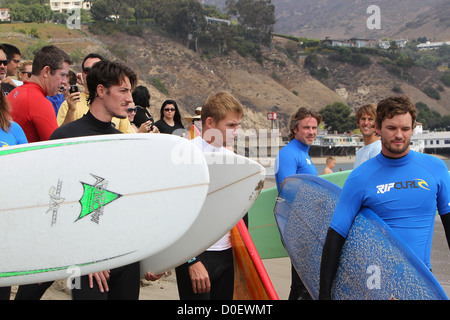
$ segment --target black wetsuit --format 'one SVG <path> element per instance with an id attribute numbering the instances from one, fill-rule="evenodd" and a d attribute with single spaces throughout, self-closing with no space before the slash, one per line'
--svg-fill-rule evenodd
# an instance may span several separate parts
<path id="1" fill-rule="evenodd" d="M 95 280 L 93 289 L 89 288 L 89 280 L 88 275 L 80 277 L 79 289 L 72 289 L 72 300 L 138 300 L 140 288 L 140 274 L 139 261 L 119 268 L 112 269 L 110 273 L 110 279 L 108 280 L 109 292 L 101 293 Z M 59 139 L 84 136 L 111 134 L 118 134 L 123 133 L 114 128 L 112 123 L 106 123 L 98 120 L 89 112 L 81 118 L 65 125 L 55 130 L 49 139 Z M 53 281 L 40 284 L 35 284 L 19 286 L 15 300 L 39 300 L 45 292 L 51 285 Z"/>

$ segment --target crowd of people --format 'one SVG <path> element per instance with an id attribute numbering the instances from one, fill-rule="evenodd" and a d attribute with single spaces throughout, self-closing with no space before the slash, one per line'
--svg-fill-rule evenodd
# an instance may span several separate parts
<path id="1" fill-rule="evenodd" d="M 44 46 L 36 53 L 32 61 L 21 61 L 20 49 L 5 43 L 0 48 L 0 147 L 54 139 L 104 134 L 159 133 L 187 135 L 176 100 L 166 100 L 161 107 L 159 120 L 155 122 L 149 111 L 150 93 L 146 87 L 138 86 L 137 74 L 123 63 L 108 60 L 95 53 L 88 54 L 82 61 L 80 75 L 70 71 L 72 61 L 67 53 L 53 45 Z M 438 159 L 408 149 L 417 116 L 415 107 L 407 97 L 391 97 L 373 105 L 366 105 L 357 110 L 356 119 L 364 139 L 364 147 L 357 152 L 354 168 L 345 185 L 330 226 L 323 252 L 321 271 L 320 298 L 329 299 L 332 281 L 336 272 L 339 254 L 355 215 L 361 207 L 370 207 L 406 240 L 428 267 L 435 210 L 440 213 L 448 241 L 450 237 L 450 177 L 444 163 Z M 234 274 L 232 248 L 228 233 L 209 249 L 176 268 L 177 281 L 180 299 L 232 299 Z M 191 120 L 195 123 L 201 121 L 202 130 L 192 142 L 205 152 L 231 152 L 228 145 L 237 135 L 244 113 L 241 103 L 228 92 L 212 93 Z M 275 163 L 275 179 L 279 191 L 286 176 L 301 173 L 317 175 L 317 171 L 309 155 L 309 149 L 316 137 L 322 115 L 302 106 L 291 118 L 289 125 L 289 143 L 278 153 Z M 125 266 L 80 277 L 81 287 L 72 290 L 72 299 L 138 299 L 140 284 L 139 262 Z M 377 187 L 393 177 L 407 182 L 419 179 L 425 180 L 426 188 L 406 186 L 402 192 L 377 193 Z M 19 286 L 16 299 L 40 299 L 52 282 Z M 312 299 L 293 267 L 290 299 Z M 0 299 L 10 299 L 10 288 L 0 288 Z M 221 133 L 219 139 L 203 134 L 211 129 Z M 335 163 L 334 159 L 329 159 L 325 173 L 331 173 Z M 161 275 L 147 273 L 147 279 L 156 281 Z"/>
<path id="2" fill-rule="evenodd" d="M 225 145 L 231 129 L 234 140 L 243 115 L 243 106 L 231 94 L 222 92 L 210 95 L 201 108 L 195 110 L 202 110 L 201 126 L 199 122 L 200 114 L 190 118 L 197 134 L 190 135 L 184 126 L 177 102 L 173 100 L 165 100 L 160 109 L 160 118 L 156 123 L 150 113 L 150 92 L 145 86 L 139 85 L 136 73 L 127 66 L 117 61 L 110 61 L 95 53 L 88 54 L 81 63 L 81 73 L 76 74 L 69 69 L 73 62 L 66 52 L 53 45 L 44 46 L 37 52 L 32 60 L 21 61 L 20 49 L 3 43 L 0 47 L 0 73 L 1 85 L 0 105 L 1 145 L 6 146 L 57 139 L 104 134 L 160 133 L 165 134 L 175 134 L 193 139 L 193 143 L 205 152 L 232 152 Z M 222 263 L 233 266 L 230 237 L 228 233 L 209 249 L 176 269 L 180 299 L 232 299 L 234 270 L 231 266 L 223 270 Z M 126 266 L 80 277 L 80 287 L 72 289 L 72 300 L 102 300 L 139 299 L 140 278 L 139 261 Z M 39 300 L 53 282 L 43 283 L 19 285 L 15 300 Z M 218 140 L 212 136 L 204 139 L 198 129 L 202 126 L 220 133 Z M 2 287 L 0 291 L 0 299 L 10 299 L 10 287 Z M 148 272 L 145 277 L 149 280 L 158 280 L 160 276 Z"/>

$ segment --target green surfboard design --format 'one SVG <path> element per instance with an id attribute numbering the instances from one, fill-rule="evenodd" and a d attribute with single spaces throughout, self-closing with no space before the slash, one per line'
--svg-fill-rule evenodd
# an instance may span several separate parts
<path id="1" fill-rule="evenodd" d="M 96 184 L 92 185 L 82 182 L 84 188 L 84 192 L 83 196 L 80 200 L 81 208 L 81 212 L 77 220 L 79 220 L 99 210 L 108 204 L 116 200 L 122 196 L 120 194 L 106 190 L 100 185 Z"/>

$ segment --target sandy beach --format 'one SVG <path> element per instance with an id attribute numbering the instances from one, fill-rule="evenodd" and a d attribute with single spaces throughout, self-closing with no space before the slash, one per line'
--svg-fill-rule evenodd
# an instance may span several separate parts
<path id="1" fill-rule="evenodd" d="M 433 268 L 433 273 L 441 284 L 450 297 L 450 253 L 443 228 L 439 218 L 437 218 L 434 234 L 431 261 Z M 152 282 L 151 281 L 141 280 L 140 300 L 179 300 L 175 274 L 174 270 L 170 270 L 168 276 Z M 290 289 L 290 276 L 291 268 L 289 258 L 279 258 L 277 259 L 267 259 L 263 260 L 264 265 L 279 296 L 280 300 L 287 300 Z M 42 298 L 44 300 L 71 300 L 70 290 L 66 286 L 65 280 L 60 280 L 55 282 Z M 275 182 L 273 176 L 268 175 L 266 178 L 264 189 L 275 188 Z M 353 163 L 353 157 L 335 157 L 337 164 L 349 164 Z M 325 165 L 326 157 L 321 158 L 312 158 L 314 165 Z M 273 159 L 265 159 L 260 161 L 264 166 L 269 166 L 273 164 Z M 12 299 L 18 287 L 13 287 L 11 297 Z"/>

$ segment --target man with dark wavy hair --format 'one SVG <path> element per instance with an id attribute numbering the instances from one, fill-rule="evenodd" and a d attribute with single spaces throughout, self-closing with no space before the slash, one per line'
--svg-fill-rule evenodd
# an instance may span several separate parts
<path id="1" fill-rule="evenodd" d="M 362 207 L 367 207 L 373 211 L 403 239 L 424 263 L 431 270 L 430 256 L 436 210 L 440 215 L 450 247 L 450 175 L 444 162 L 436 157 L 410 150 L 410 140 L 414 130 L 417 113 L 416 108 L 407 97 L 392 97 L 379 102 L 377 108 L 376 129 L 381 138 L 382 150 L 377 156 L 368 160 L 353 170 L 346 181 L 332 217 L 323 249 L 320 276 L 319 299 L 330 299 L 333 281 L 337 271 L 340 252 L 356 215 Z"/>
<path id="2" fill-rule="evenodd" d="M 115 129 L 111 122 L 113 117 L 122 118 L 127 118 L 127 111 L 129 104 L 133 102 L 131 93 L 137 82 L 137 76 L 130 68 L 118 62 L 104 60 L 95 64 L 87 77 L 87 84 L 89 88 L 90 107 L 88 112 L 81 118 L 60 127 L 55 130 L 49 139 L 59 139 L 84 136 L 111 134 L 122 134 L 119 130 Z M 125 266 L 80 277 L 80 287 L 72 290 L 72 299 L 77 300 L 135 300 L 139 299 L 140 281 L 140 274 L 139 261 Z M 54 282 L 44 282 L 46 283 L 20 286 L 16 296 L 16 300 L 35 300 L 40 299 L 47 289 Z"/>
<path id="3" fill-rule="evenodd" d="M 290 142 L 284 147 L 280 151 L 276 158 L 275 165 L 274 165 L 277 188 L 279 193 L 284 179 L 289 176 L 300 173 L 317 175 L 317 170 L 309 156 L 309 150 L 317 135 L 319 125 L 322 119 L 321 115 L 305 107 L 300 107 L 290 120 L 289 127 L 290 132 L 289 135 Z M 289 300 L 310 300 L 311 298 L 306 288 L 299 277 L 294 267 L 291 265 L 291 273 L 292 279 Z"/>

